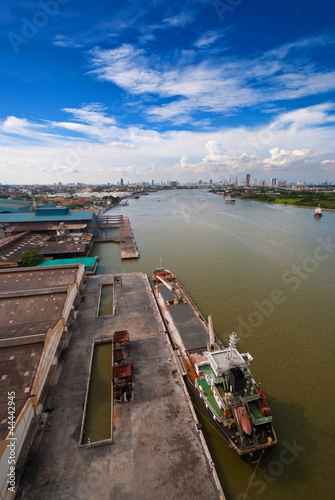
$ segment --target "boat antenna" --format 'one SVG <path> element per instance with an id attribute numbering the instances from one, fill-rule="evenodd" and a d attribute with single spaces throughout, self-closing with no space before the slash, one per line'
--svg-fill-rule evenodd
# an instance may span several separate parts
<path id="1" fill-rule="evenodd" d="M 160 257 L 160 268 L 162 268 L 162 257 Z"/>
<path id="2" fill-rule="evenodd" d="M 236 347 L 236 343 L 238 342 L 239 338 L 236 332 L 232 332 L 230 335 L 229 340 L 229 346 L 230 356 L 232 356 L 233 349 L 237 348 Z"/>

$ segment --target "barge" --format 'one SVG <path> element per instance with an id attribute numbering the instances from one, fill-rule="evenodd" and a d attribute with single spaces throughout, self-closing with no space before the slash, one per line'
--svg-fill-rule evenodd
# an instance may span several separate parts
<path id="1" fill-rule="evenodd" d="M 263 454 L 273 448 L 278 441 L 273 427 L 271 411 L 266 402 L 265 396 L 253 378 L 250 368 L 253 359 L 249 353 L 240 354 L 235 345 L 239 339 L 234 331 L 230 336 L 229 347 L 225 348 L 214 332 L 210 315 L 207 322 L 176 278 L 168 269 L 158 268 L 153 272 L 153 282 L 154 294 L 173 347 L 177 353 L 185 381 L 202 405 L 220 433 L 230 446 L 244 459 L 252 463 L 258 462 Z"/>

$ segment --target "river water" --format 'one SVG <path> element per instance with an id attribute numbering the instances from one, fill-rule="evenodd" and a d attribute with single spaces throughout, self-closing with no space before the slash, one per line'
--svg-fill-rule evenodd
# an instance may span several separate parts
<path id="1" fill-rule="evenodd" d="M 335 255 L 335 212 L 325 212 L 321 219 L 314 219 L 313 210 L 293 207 L 238 200 L 235 205 L 226 204 L 222 197 L 202 190 L 175 190 L 154 193 L 129 202 L 129 206 L 112 209 L 114 213 L 121 213 L 129 217 L 140 255 L 140 260 L 120 261 L 119 245 L 112 243 L 95 244 L 91 254 L 100 256 L 98 273 L 145 272 L 151 277 L 153 269 L 161 264 L 174 272 L 204 315 L 212 314 L 215 332 L 226 346 L 231 331 L 237 331 L 241 338 L 237 346 L 241 352 L 249 352 L 254 358 L 252 370 L 256 382 L 260 382 L 272 412 L 279 443 L 272 453 L 262 459 L 253 477 L 255 467 L 245 463 L 231 450 L 210 423 L 203 420 L 204 430 L 227 500 L 288 499 L 301 500 L 333 498 L 335 489 L 334 446 L 334 420 L 335 412 L 334 393 L 335 379 L 333 370 L 335 349 L 334 339 Z"/>

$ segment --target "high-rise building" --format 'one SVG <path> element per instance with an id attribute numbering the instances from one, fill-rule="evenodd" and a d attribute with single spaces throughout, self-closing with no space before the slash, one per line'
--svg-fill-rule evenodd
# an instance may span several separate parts
<path id="1" fill-rule="evenodd" d="M 120 180 L 120 186 L 124 186 L 124 182 L 122 177 Z"/>
<path id="2" fill-rule="evenodd" d="M 246 185 L 249 186 L 250 184 L 250 174 L 246 174 Z"/>

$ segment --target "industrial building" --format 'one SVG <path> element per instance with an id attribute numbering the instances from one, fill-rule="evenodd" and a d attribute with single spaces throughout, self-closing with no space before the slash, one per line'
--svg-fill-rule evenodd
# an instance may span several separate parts
<path id="1" fill-rule="evenodd" d="M 48 205 L 38 209 L 34 212 L 0 213 L 0 267 L 16 267 L 19 263 L 22 252 L 36 250 L 47 259 L 70 257 L 87 257 L 94 236 L 96 236 L 99 230 L 95 213 L 90 211 L 70 212 L 69 208 L 64 206 L 58 207 Z"/>
<path id="2" fill-rule="evenodd" d="M 0 500 L 12 500 L 16 494 L 8 489 L 11 457 L 15 458 L 15 485 L 18 484 L 29 449 L 38 426 L 41 422 L 45 399 L 55 372 L 62 348 L 67 339 L 69 325 L 75 317 L 75 308 L 79 300 L 79 293 L 85 279 L 85 269 L 83 264 L 63 266 L 23 268 L 0 270 L 0 444 Z"/>
<path id="3" fill-rule="evenodd" d="M 98 229 L 95 212 L 89 211 L 70 211 L 67 206 L 62 206 L 46 205 L 41 208 L 36 209 L 36 211 L 30 212 L 6 213 L 0 213 L 0 224 L 12 227 L 10 233 L 36 230 L 42 223 L 42 230 L 48 227 L 50 228 L 50 223 L 54 226 L 62 222 L 67 225 L 72 224 L 85 224 L 88 232 L 97 235 Z M 9 232 L 7 228 L 6 233 Z M 49 226 L 45 224 L 46 222 Z"/>

